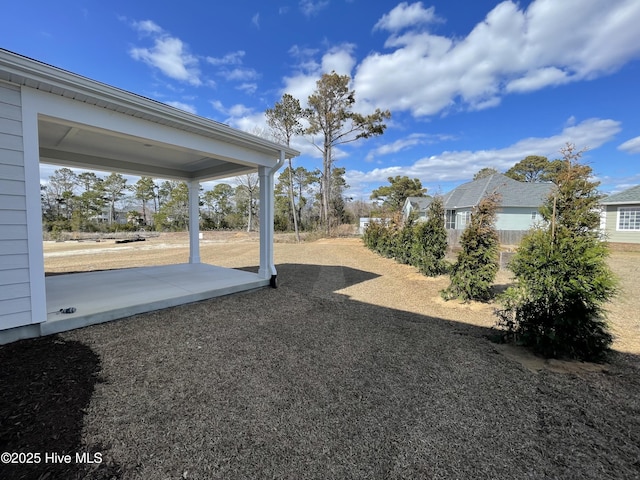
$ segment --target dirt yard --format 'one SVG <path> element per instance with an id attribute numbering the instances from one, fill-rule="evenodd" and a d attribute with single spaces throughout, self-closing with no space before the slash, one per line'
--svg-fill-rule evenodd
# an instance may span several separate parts
<path id="1" fill-rule="evenodd" d="M 440 298 L 439 292 L 448 285 L 447 277 L 429 278 L 420 274 L 412 267 L 398 264 L 392 260 L 382 258 L 365 249 L 359 238 L 322 239 L 314 242 L 296 244 L 291 235 L 276 235 L 275 264 L 334 265 L 366 270 L 376 275 L 376 279 L 346 287 L 337 292 L 355 300 L 414 313 L 435 316 L 463 324 L 493 328 L 497 319 L 493 313 L 496 304 L 446 302 Z M 180 263 L 188 261 L 188 237 L 186 233 L 175 233 L 147 238 L 142 242 L 116 244 L 115 240 L 50 242 L 44 242 L 45 268 L 48 274 Z M 620 280 L 620 294 L 608 307 L 610 324 L 615 337 L 613 348 L 618 351 L 640 355 L 640 286 L 638 274 L 640 270 L 640 249 L 614 248 L 610 260 L 611 267 Z M 256 233 L 234 232 L 204 232 L 201 242 L 201 258 L 203 262 L 233 268 L 257 266 L 259 262 L 258 237 Z M 496 280 L 497 285 L 506 287 L 512 280 L 508 271 L 500 271 Z M 279 281 L 286 285 L 287 276 L 280 276 Z"/>
<path id="2" fill-rule="evenodd" d="M 291 478 L 310 479 L 640 479 L 640 350 L 638 317 L 640 252 L 615 251 L 610 264 L 621 279 L 621 294 L 608 310 L 616 341 L 608 363 L 545 362 L 519 349 L 491 343 L 486 334 L 495 321 L 492 304 L 442 302 L 438 293 L 448 279 L 431 279 L 366 250 L 359 239 L 332 239 L 298 244 L 281 235 L 274 248 L 280 286 L 170 308 L 48 337 L 17 342 L 0 347 L 0 452 L 40 453 L 42 461 L 29 464 L 0 463 L 0 479 L 83 479 L 98 480 Z M 125 244 L 89 241 L 45 244 L 45 263 L 48 274 L 184 262 L 188 261 L 187 236 L 175 234 Z M 203 233 L 201 260 L 222 266 L 255 269 L 259 261 L 256 235 Z M 71 463 L 44 462 L 44 454 L 70 455 Z M 502 271 L 497 282 L 504 285 L 511 279 Z"/>

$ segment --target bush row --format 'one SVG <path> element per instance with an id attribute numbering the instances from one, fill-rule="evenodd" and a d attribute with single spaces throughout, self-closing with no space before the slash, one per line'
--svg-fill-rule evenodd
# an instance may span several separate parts
<path id="1" fill-rule="evenodd" d="M 383 219 L 378 222 L 371 222 L 363 234 L 363 239 L 366 246 L 373 251 L 387 258 L 392 258 L 401 263 L 414 266 L 422 273 L 428 276 L 437 276 L 448 272 L 449 266 L 445 259 L 447 244 L 447 235 L 444 224 L 444 208 L 441 198 L 435 197 L 428 208 L 426 221 L 415 222 L 415 217 L 411 217 L 403 223 L 399 216 Z"/>

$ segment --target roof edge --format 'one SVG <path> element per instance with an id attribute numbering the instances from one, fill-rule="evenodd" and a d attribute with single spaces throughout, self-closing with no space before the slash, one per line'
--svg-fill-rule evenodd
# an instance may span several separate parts
<path id="1" fill-rule="evenodd" d="M 3 70 L 9 73 L 9 78 L 4 78 L 0 75 L 0 79 L 23 86 L 28 86 L 27 81 L 29 80 L 102 100 L 112 104 L 140 111 L 152 116 L 163 116 L 170 117 L 172 121 L 189 127 L 208 131 L 212 130 L 229 141 L 242 144 L 256 144 L 265 149 L 284 152 L 287 159 L 297 156 L 301 153 L 290 147 L 238 130 L 219 122 L 187 112 L 155 100 L 74 73 L 4 49 L 0 48 L 0 74 Z"/>

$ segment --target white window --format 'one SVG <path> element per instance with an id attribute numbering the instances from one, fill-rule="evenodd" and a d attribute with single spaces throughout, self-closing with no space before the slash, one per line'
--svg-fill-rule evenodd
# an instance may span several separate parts
<path id="1" fill-rule="evenodd" d="M 618 207 L 618 217 L 617 230 L 634 231 L 640 231 L 640 207 Z"/>
<path id="2" fill-rule="evenodd" d="M 445 220 L 445 228 L 448 229 L 455 229 L 456 225 L 456 211 L 454 210 L 448 210 L 446 211 Z"/>
<path id="3" fill-rule="evenodd" d="M 470 223 L 471 219 L 471 213 L 470 211 L 466 211 L 461 213 L 461 223 L 460 227 L 463 228 L 464 228 Z"/>
<path id="4" fill-rule="evenodd" d="M 531 220 L 534 222 L 541 220 L 542 220 L 542 218 L 541 214 L 537 211 L 531 211 Z"/>

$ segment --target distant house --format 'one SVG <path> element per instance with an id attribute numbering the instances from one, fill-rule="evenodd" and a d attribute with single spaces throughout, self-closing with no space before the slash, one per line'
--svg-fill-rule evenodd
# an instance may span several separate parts
<path id="1" fill-rule="evenodd" d="M 469 221 L 472 209 L 479 204 L 482 198 L 495 191 L 501 195 L 501 203 L 497 216 L 496 226 L 497 230 L 517 230 L 524 231 L 529 229 L 542 219 L 538 210 L 554 187 L 552 183 L 543 183 L 520 182 L 500 174 L 495 174 L 459 186 L 444 196 L 445 216 L 445 228 L 460 230 L 464 229 Z"/>
<path id="2" fill-rule="evenodd" d="M 515 231 L 527 231 L 543 218 L 538 211 L 553 188 L 553 183 L 543 183 L 519 182 L 499 173 L 463 184 L 443 196 L 445 211 L 445 225 L 447 229 L 458 230 L 463 230 L 470 220 L 472 209 L 478 205 L 482 198 L 495 191 L 501 195 L 501 204 L 497 214 L 496 230 Z"/>
<path id="3" fill-rule="evenodd" d="M 607 197 L 601 201 L 602 208 L 601 226 L 609 241 L 623 243 L 640 243 L 640 184 L 613 195 Z"/>
<path id="4" fill-rule="evenodd" d="M 403 217 L 405 220 L 412 214 L 410 213 L 416 212 L 416 217 L 418 220 L 422 219 L 426 219 L 426 211 L 428 207 L 432 200 L 432 197 L 415 197 L 407 197 L 403 206 L 402 211 Z"/>

